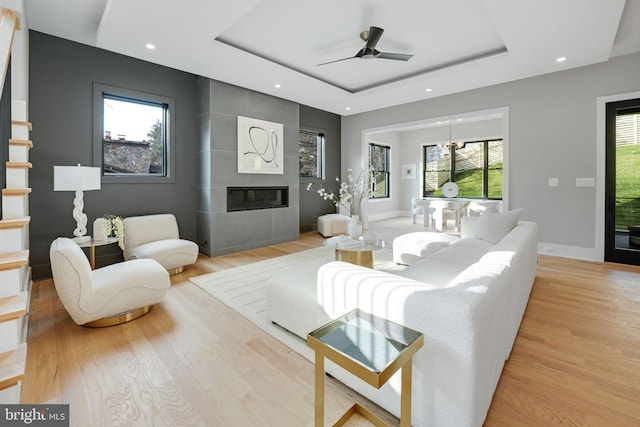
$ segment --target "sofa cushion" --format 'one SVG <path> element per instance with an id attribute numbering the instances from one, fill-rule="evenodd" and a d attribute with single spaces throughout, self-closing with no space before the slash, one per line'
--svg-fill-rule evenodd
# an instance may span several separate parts
<path id="1" fill-rule="evenodd" d="M 398 264 L 410 265 L 415 263 L 437 251 L 449 246 L 450 243 L 459 239 L 457 237 L 442 233 L 430 232 L 413 232 L 401 235 L 395 238 L 392 243 L 393 249 L 393 261 Z"/>
<path id="2" fill-rule="evenodd" d="M 456 247 L 463 248 L 469 250 L 477 251 L 483 255 L 491 250 L 495 245 L 486 241 L 474 238 L 463 238 L 458 240 L 451 243 L 450 247 Z"/>
<path id="3" fill-rule="evenodd" d="M 457 263 L 442 259 L 437 259 L 427 258 L 417 262 L 402 270 L 394 271 L 395 275 L 415 280 L 432 285 L 436 287 L 444 287 L 454 278 L 464 270 L 467 266 Z"/>
<path id="4" fill-rule="evenodd" d="M 476 262 L 494 246 L 494 245 L 485 241 L 477 239 L 460 239 L 460 240 L 453 242 L 447 247 L 433 253 L 427 258 L 446 261 L 461 265 L 465 268 Z"/>
<path id="5" fill-rule="evenodd" d="M 515 226 L 518 222 L 522 209 L 517 209 L 502 213 L 488 213 L 481 216 L 478 220 L 476 227 L 475 234 L 476 238 L 495 244 L 504 238 Z"/>

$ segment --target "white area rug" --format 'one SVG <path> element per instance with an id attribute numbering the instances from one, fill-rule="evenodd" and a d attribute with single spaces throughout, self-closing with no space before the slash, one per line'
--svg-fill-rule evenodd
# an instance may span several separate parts
<path id="1" fill-rule="evenodd" d="M 262 261 L 191 278 L 190 281 L 200 287 L 206 292 L 222 302 L 295 351 L 312 361 L 313 351 L 307 347 L 305 341 L 293 334 L 274 324 L 267 318 L 266 299 L 266 283 L 273 275 L 286 270 L 292 269 L 304 262 L 319 259 L 330 262 L 335 259 L 334 248 L 324 246 Z M 403 268 L 393 263 L 390 243 L 386 248 L 374 252 L 374 268 L 388 271 Z"/>

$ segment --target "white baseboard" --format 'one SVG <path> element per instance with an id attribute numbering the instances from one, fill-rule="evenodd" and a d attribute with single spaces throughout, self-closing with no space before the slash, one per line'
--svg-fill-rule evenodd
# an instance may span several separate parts
<path id="1" fill-rule="evenodd" d="M 373 221 L 385 219 L 392 218 L 400 216 L 408 216 L 412 215 L 409 213 L 405 213 L 405 211 L 389 211 L 391 212 L 387 212 L 376 214 L 368 215 L 368 219 L 369 221 Z"/>
<path id="2" fill-rule="evenodd" d="M 602 262 L 604 261 L 598 254 L 595 248 L 590 248 L 569 246 L 550 243 L 538 242 L 538 254 L 550 256 L 554 256 L 596 262 Z"/>

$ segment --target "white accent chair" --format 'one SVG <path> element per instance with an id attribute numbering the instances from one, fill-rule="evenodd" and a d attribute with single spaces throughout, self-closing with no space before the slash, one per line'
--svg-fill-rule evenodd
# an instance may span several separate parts
<path id="1" fill-rule="evenodd" d="M 124 230 L 124 259 L 128 260 L 149 258 L 157 261 L 172 275 L 180 273 L 184 270 L 186 266 L 196 262 L 199 250 L 198 245 L 192 241 L 180 239 L 178 227 L 175 216 L 171 214 L 148 215 L 128 217 L 123 220 Z"/>
<path id="2" fill-rule="evenodd" d="M 110 326 L 133 320 L 147 313 L 152 306 L 163 299 L 170 285 L 169 273 L 158 263 L 150 259 L 127 261 L 92 270 L 89 261 L 79 246 L 70 239 L 61 237 L 53 241 L 50 247 L 50 258 L 55 288 L 64 307 L 76 324 L 93 327 Z"/>
<path id="3" fill-rule="evenodd" d="M 443 231 L 447 229 L 447 221 L 450 219 L 456 220 L 455 210 L 454 210 L 451 202 L 443 200 L 435 200 L 430 202 L 430 206 L 435 209 L 433 214 L 434 218 L 433 222 L 436 230 Z"/>
<path id="4" fill-rule="evenodd" d="M 348 234 L 348 224 L 350 220 L 348 216 L 340 214 L 326 214 L 318 217 L 317 224 L 318 231 L 325 237 L 329 237 L 336 236 L 342 234 Z"/>
<path id="5" fill-rule="evenodd" d="M 412 204 L 411 209 L 412 207 L 412 224 L 416 224 L 418 214 L 419 215 L 424 215 L 424 210 L 425 212 L 424 206 L 423 206 L 419 204 L 418 205 L 417 198 L 412 198 L 411 202 Z"/>
<path id="6" fill-rule="evenodd" d="M 499 212 L 500 208 L 500 201 L 472 201 L 466 208 L 467 214 L 468 216 L 477 217 L 482 215 L 485 213 L 495 213 Z"/>
<path id="7" fill-rule="evenodd" d="M 417 198 L 411 198 L 412 210 L 412 224 L 417 224 L 417 215 L 423 215 L 423 225 L 426 227 L 435 228 L 434 216 L 435 208 L 431 206 L 429 201 Z"/>

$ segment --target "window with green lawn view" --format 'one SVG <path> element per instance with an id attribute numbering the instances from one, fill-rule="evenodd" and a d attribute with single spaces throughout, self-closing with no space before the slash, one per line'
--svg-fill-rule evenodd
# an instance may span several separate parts
<path id="1" fill-rule="evenodd" d="M 299 132 L 299 176 L 304 177 L 320 179 L 324 179 L 324 148 L 325 138 L 323 133 L 301 129 Z"/>
<path id="2" fill-rule="evenodd" d="M 423 147 L 423 197 L 443 197 L 442 186 L 448 182 L 455 182 L 459 188 L 457 197 L 487 199 L 502 199 L 503 155 L 503 139 L 492 139 L 494 140 L 473 141 L 443 145 L 428 145 Z"/>
<path id="3" fill-rule="evenodd" d="M 390 147 L 373 143 L 370 143 L 370 167 L 372 176 L 371 177 L 371 198 L 375 199 L 380 198 L 390 198 Z"/>

